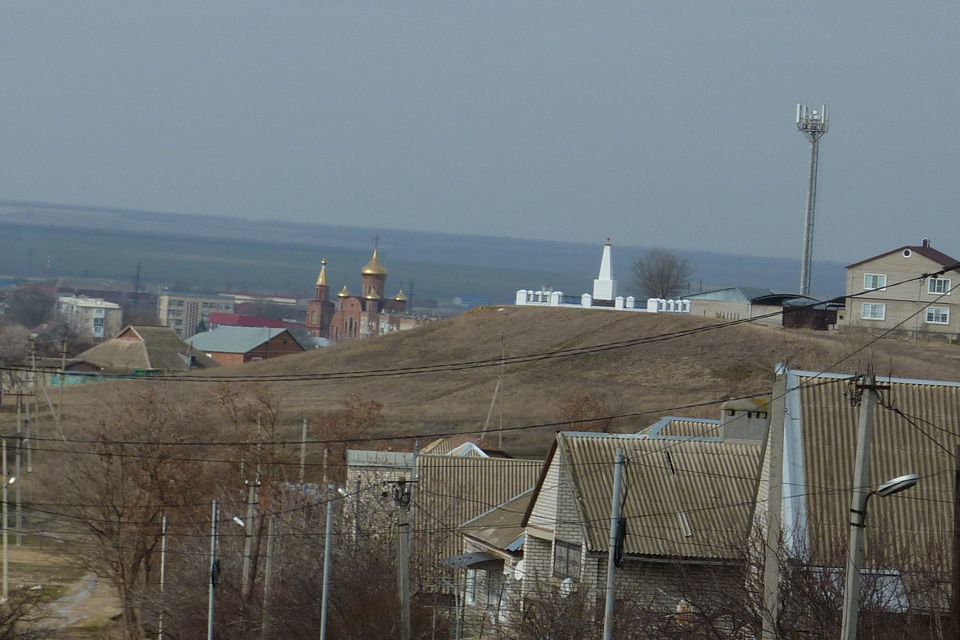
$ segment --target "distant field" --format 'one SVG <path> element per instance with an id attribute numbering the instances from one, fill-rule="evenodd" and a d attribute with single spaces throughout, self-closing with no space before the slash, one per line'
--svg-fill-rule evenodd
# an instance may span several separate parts
<path id="1" fill-rule="evenodd" d="M 32 274 L 43 275 L 49 254 L 52 274 L 132 279 L 140 262 L 144 282 L 176 288 L 241 289 L 309 294 L 322 257 L 329 258 L 331 284 L 358 288 L 359 272 L 369 257 L 375 234 L 380 237 L 383 258 L 390 272 L 388 290 L 411 286 L 422 298 L 476 297 L 498 303 L 513 301 L 515 290 L 545 286 L 577 295 L 590 289 L 598 267 L 603 237 L 616 230 L 598 230 L 598 237 L 569 243 L 484 236 L 466 236 L 385 229 L 376 230 L 325 225 L 238 219 L 234 218 L 0 202 L 0 274 L 26 275 L 32 249 Z M 797 290 L 799 260 L 702 251 L 679 253 L 688 259 L 694 270 L 690 290 L 732 285 L 763 286 L 779 291 Z M 843 293 L 844 271 L 838 263 L 816 263 L 813 290 L 826 298 Z M 624 292 L 632 293 L 630 264 L 647 249 L 618 245 L 614 237 L 614 274 Z"/>

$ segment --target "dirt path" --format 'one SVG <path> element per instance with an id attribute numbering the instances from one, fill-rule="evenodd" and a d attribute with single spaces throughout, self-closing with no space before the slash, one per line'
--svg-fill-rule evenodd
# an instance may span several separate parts
<path id="1" fill-rule="evenodd" d="M 57 620 L 56 626 L 64 629 L 77 628 L 95 628 L 106 624 L 110 618 L 120 613 L 117 599 L 111 586 L 102 579 L 91 573 L 86 573 L 76 582 L 69 586 L 67 593 L 48 604 L 52 616 Z"/>

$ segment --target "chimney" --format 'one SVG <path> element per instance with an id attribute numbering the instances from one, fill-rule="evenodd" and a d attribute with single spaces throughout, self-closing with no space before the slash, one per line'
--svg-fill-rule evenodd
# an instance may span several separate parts
<path id="1" fill-rule="evenodd" d="M 923 238 L 922 243 L 922 247 L 927 248 L 931 247 L 930 246 L 930 242 L 928 238 Z"/>
<path id="2" fill-rule="evenodd" d="M 721 437 L 723 441 L 745 441 L 756 442 L 765 440 L 769 424 L 769 399 L 741 399 L 724 402 L 721 408 Z"/>

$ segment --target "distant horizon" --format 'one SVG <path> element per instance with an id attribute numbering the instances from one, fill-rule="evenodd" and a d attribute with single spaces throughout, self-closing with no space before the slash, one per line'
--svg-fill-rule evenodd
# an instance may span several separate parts
<path id="1" fill-rule="evenodd" d="M 415 281 L 417 292 L 426 297 L 485 297 L 498 303 L 510 303 L 517 291 L 546 287 L 572 295 L 590 291 L 598 269 L 603 242 L 548 240 L 393 229 L 376 229 L 319 223 L 241 218 L 237 216 L 192 214 L 20 200 L 0 200 L 0 224 L 7 230 L 0 235 L 0 271 L 27 274 L 32 255 L 35 270 L 43 270 L 46 256 L 52 256 L 51 274 L 130 279 L 138 262 L 143 264 L 143 281 L 175 289 L 278 291 L 303 295 L 312 289 L 321 258 L 328 258 L 331 283 L 357 286 L 359 270 L 368 260 L 376 235 L 393 283 L 407 287 Z M 779 293 L 798 292 L 799 259 L 664 247 L 692 264 L 688 292 L 735 286 L 763 287 Z M 812 295 L 826 300 L 843 293 L 843 263 L 816 260 Z M 613 233 L 613 274 L 627 294 L 636 293 L 631 272 L 632 261 L 652 249 L 617 244 Z M 101 257 L 90 262 L 91 250 Z"/>
<path id="2" fill-rule="evenodd" d="M 547 243 L 602 247 L 609 237 L 612 247 L 647 250 L 662 249 L 681 254 L 697 254 L 721 256 L 740 255 L 753 258 L 800 260 L 800 249 L 799 245 L 796 257 L 790 256 L 745 252 L 730 253 L 715 249 L 684 249 L 659 244 L 641 245 L 618 242 L 614 233 L 600 234 L 602 239 L 596 242 L 585 240 L 560 239 L 480 233 L 463 233 L 426 229 L 383 226 L 377 227 L 300 220 L 286 217 L 270 218 L 236 214 L 189 211 L 175 211 L 83 203 L 70 203 L 20 199 L 0 198 L 0 209 L 7 207 L 34 207 L 54 210 L 95 212 L 121 214 L 142 214 L 189 217 L 197 216 L 210 220 L 239 220 L 270 225 L 279 222 L 310 227 L 323 227 L 354 231 L 366 229 L 371 232 L 371 250 L 374 237 L 383 232 L 410 233 L 464 238 L 475 237 L 493 240 L 532 241 Z M 842 260 L 817 259 L 814 254 L 815 264 L 844 266 L 851 263 Z M 0 211 L 0 221 L 4 213 Z"/>

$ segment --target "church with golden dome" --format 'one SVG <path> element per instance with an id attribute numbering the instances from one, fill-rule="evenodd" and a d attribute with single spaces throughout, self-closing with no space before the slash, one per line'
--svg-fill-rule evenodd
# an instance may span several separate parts
<path id="1" fill-rule="evenodd" d="M 335 301 L 330 299 L 326 259 L 321 260 L 321 268 L 316 283 L 315 298 L 308 302 L 306 328 L 313 336 L 327 338 L 335 342 L 360 339 L 412 328 L 421 325 L 423 320 L 407 313 L 408 298 L 401 288 L 392 298 L 385 295 L 388 271 L 379 258 L 379 248 L 375 247 L 371 258 L 361 271 L 361 289 L 358 295 L 352 294 L 346 284 L 337 294 Z"/>

